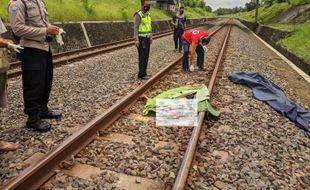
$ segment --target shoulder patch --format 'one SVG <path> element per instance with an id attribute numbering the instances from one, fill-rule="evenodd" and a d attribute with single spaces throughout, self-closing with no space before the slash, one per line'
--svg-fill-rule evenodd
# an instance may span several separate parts
<path id="1" fill-rule="evenodd" d="M 12 5 L 10 8 L 10 12 L 17 12 L 18 8 L 19 9 L 17 5 Z"/>

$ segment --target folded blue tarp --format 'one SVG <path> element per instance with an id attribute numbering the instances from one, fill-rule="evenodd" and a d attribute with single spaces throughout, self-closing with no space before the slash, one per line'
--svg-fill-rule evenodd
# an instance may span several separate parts
<path id="1" fill-rule="evenodd" d="M 294 103 L 287 98 L 282 89 L 270 81 L 260 74 L 256 72 L 234 72 L 229 75 L 228 79 L 235 83 L 239 84 L 243 84 L 248 86 L 252 88 L 255 98 L 261 101 L 265 102 L 274 109 L 279 112 L 284 116 L 285 116 L 295 123 L 298 127 L 304 130 L 307 134 L 310 139 L 310 112 L 299 106 Z"/>

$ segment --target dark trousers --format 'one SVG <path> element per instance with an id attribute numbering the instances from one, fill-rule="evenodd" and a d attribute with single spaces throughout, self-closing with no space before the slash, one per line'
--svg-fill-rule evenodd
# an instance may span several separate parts
<path id="1" fill-rule="evenodd" d="M 140 77 L 141 78 L 146 76 L 147 74 L 147 67 L 149 58 L 150 48 L 150 38 L 144 37 L 139 37 L 139 45 L 138 49 L 139 61 L 139 70 L 138 77 Z"/>
<path id="2" fill-rule="evenodd" d="M 20 57 L 22 62 L 22 78 L 23 86 L 24 108 L 24 113 L 31 117 L 34 116 L 38 116 L 39 113 L 46 110 L 49 99 L 52 86 L 53 78 L 53 64 L 52 55 L 51 51 L 47 52 L 39 49 L 26 47 L 22 52 Z"/>
<path id="3" fill-rule="evenodd" d="M 181 38 L 184 32 L 184 29 L 175 29 L 174 32 L 174 39 L 175 47 L 176 51 L 178 48 L 180 52 L 182 49 L 182 40 Z"/>
<path id="4" fill-rule="evenodd" d="M 183 40 L 182 39 L 183 51 L 183 70 L 185 70 L 189 69 L 189 53 L 190 45 L 187 41 Z M 202 46 L 200 45 L 198 45 L 196 49 L 197 59 L 197 66 L 200 68 L 204 68 L 204 50 Z"/>

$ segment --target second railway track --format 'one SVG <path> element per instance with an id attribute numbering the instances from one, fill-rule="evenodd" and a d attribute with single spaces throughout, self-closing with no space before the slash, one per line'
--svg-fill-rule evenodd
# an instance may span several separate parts
<path id="1" fill-rule="evenodd" d="M 100 45 L 93 46 L 88 48 L 84 48 L 56 54 L 53 56 L 54 60 L 53 62 L 55 67 L 58 67 L 67 64 L 90 57 L 103 53 L 105 53 L 117 50 L 121 48 L 123 48 L 134 45 L 134 40 L 132 39 L 125 39 L 127 40 L 123 40 L 109 43 Z M 10 69 L 8 73 L 8 79 L 17 77 L 21 75 L 21 64 L 20 60 L 15 62 L 10 63 Z M 164 37 L 172 34 L 172 32 L 170 31 L 166 31 L 164 32 L 158 33 L 154 35 L 153 39 L 156 39 Z M 200 25 L 195 25 L 188 28 L 189 29 L 193 28 L 208 25 L 206 24 L 198 24 Z"/>

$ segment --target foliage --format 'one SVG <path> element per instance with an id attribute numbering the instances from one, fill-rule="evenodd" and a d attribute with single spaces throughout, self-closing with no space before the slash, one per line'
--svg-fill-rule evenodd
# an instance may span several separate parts
<path id="1" fill-rule="evenodd" d="M 310 3 L 310 0 L 264 0 L 260 7 L 264 9 L 269 9 L 267 8 L 272 7 L 272 10 L 276 12 L 270 12 L 267 14 L 272 13 L 268 16 L 270 17 L 277 14 L 279 9 L 278 9 L 280 6 L 280 9 L 293 6 L 301 5 L 305 4 Z M 255 1 L 250 1 L 252 2 L 246 3 L 244 8 L 240 7 L 236 7 L 231 9 L 224 8 L 220 8 L 214 12 L 218 14 L 218 15 L 237 14 L 235 13 L 248 12 L 253 10 L 256 8 L 256 4 Z M 278 8 L 273 8 L 276 7 Z"/>
<path id="2" fill-rule="evenodd" d="M 289 4 L 294 6 L 301 5 L 305 4 L 310 3 L 310 0 L 264 0 L 264 5 L 265 7 L 269 7 L 277 3 L 285 3 L 285 2 Z"/>
<path id="3" fill-rule="evenodd" d="M 307 22 L 307 23 L 300 25 L 296 25 L 294 26 L 295 30 L 293 34 L 290 36 L 286 38 L 279 41 L 280 42 L 277 43 L 286 48 L 297 55 L 304 58 L 308 61 L 310 62 L 310 56 L 309 52 L 310 46 L 310 21 Z"/>
<path id="4" fill-rule="evenodd" d="M 244 12 L 245 11 L 250 11 L 255 9 L 256 7 L 256 2 L 252 1 L 245 4 Z"/>
<path id="5" fill-rule="evenodd" d="M 185 7 L 185 15 L 189 18 L 195 18 L 208 17 L 212 17 L 217 16 L 213 13 L 212 13 L 205 11 L 205 9 L 197 7 L 198 8 L 195 8 Z"/>
<path id="6" fill-rule="evenodd" d="M 105 0 L 44 0 L 47 4 L 49 11 L 49 17 L 52 22 L 58 21 L 63 22 L 75 21 L 90 20 L 131 20 L 135 11 L 140 8 L 140 0 L 119 0 L 115 1 Z M 212 10 L 210 6 L 205 6 L 204 0 L 185 0 L 188 1 L 192 1 L 194 2 L 193 6 L 186 8 L 187 13 L 186 13 L 188 17 L 204 17 L 209 15 Z M 151 10 L 151 14 L 153 19 L 168 19 L 172 17 L 165 11 L 152 7 Z M 6 21 L 8 21 L 7 8 L 7 4 L 9 0 L 0 0 L 1 5 L 0 8 L 0 16 Z"/>
<path id="7" fill-rule="evenodd" d="M 291 5 L 292 3 L 293 6 L 302 5 L 310 3 L 310 0 L 291 0 L 289 1 Z"/>
<path id="8" fill-rule="evenodd" d="M 90 5 L 89 0 L 81 0 L 82 3 L 84 8 L 87 12 L 87 13 L 91 15 L 95 13 L 94 12 L 93 5 Z"/>
<path id="9" fill-rule="evenodd" d="M 200 8 L 204 9 L 209 12 L 212 12 L 212 8 L 209 6 L 207 6 L 205 1 L 203 0 L 184 0 L 184 6 L 187 7 L 196 8 Z"/>
<path id="10" fill-rule="evenodd" d="M 220 8 L 215 11 L 216 14 L 219 15 L 235 14 L 241 12 L 246 12 L 254 10 L 256 7 L 256 3 L 253 1 L 246 3 L 244 9 L 243 7 L 227 8 Z"/>
<path id="11" fill-rule="evenodd" d="M 310 46 L 310 21 L 303 24 L 287 24 L 273 23 L 272 20 L 273 18 L 283 11 L 295 6 L 304 4 L 309 2 L 310 0 L 292 0 L 288 2 L 277 3 L 277 1 L 272 1 L 272 4 L 265 4 L 270 2 L 265 0 L 263 5 L 259 9 L 259 14 L 258 21 L 261 23 L 273 26 L 279 28 L 293 31 L 292 35 L 289 36 L 279 41 L 278 44 L 286 48 L 290 51 L 301 57 L 305 58 L 306 60 L 310 62 L 310 56 L 309 52 Z M 253 22 L 254 20 L 255 11 L 251 11 L 249 12 L 239 13 L 232 15 L 235 17 L 239 17 Z"/>

